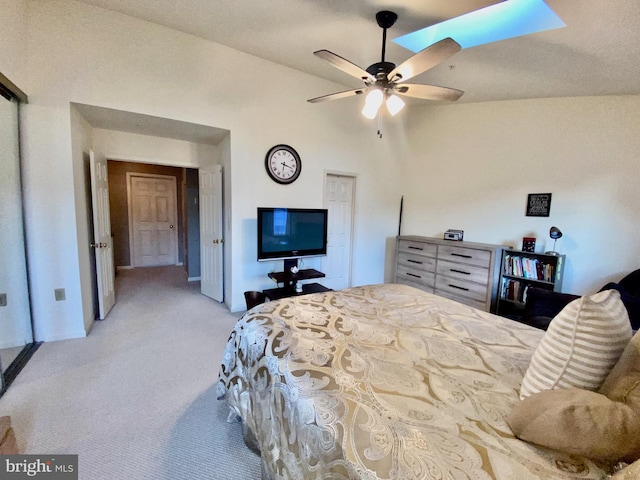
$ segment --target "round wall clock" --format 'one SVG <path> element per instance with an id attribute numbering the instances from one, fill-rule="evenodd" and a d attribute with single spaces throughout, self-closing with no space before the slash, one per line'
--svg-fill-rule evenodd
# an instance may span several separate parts
<path id="1" fill-rule="evenodd" d="M 281 184 L 289 184 L 295 181 L 301 173 L 301 160 L 299 154 L 290 146 L 281 144 L 273 147 L 267 152 L 265 159 L 265 168 L 270 177 L 275 181 Z"/>

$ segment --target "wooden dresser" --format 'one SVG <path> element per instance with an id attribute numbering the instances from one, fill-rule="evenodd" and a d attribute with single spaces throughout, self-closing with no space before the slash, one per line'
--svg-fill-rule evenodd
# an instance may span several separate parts
<path id="1" fill-rule="evenodd" d="M 396 283 L 403 283 L 487 311 L 495 312 L 497 299 L 499 268 L 503 246 L 469 242 L 460 242 L 420 236 L 398 236 L 397 240 L 396 253 Z"/>

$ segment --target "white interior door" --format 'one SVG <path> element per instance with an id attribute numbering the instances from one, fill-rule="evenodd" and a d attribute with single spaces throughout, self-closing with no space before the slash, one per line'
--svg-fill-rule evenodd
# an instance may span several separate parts
<path id="1" fill-rule="evenodd" d="M 328 210 L 328 232 L 327 255 L 323 260 L 323 272 L 326 276 L 322 281 L 323 285 L 334 290 L 346 288 L 351 285 L 351 266 L 352 236 L 354 212 L 354 199 L 355 177 L 327 173 L 325 187 L 325 206 Z"/>
<path id="2" fill-rule="evenodd" d="M 127 175 L 128 180 L 129 202 L 130 235 L 132 266 L 137 267 L 144 267 L 170 265 L 176 265 L 178 256 L 177 247 L 177 210 L 176 177 L 147 174 L 129 173 Z"/>
<path id="3" fill-rule="evenodd" d="M 107 158 L 90 150 L 90 162 L 91 184 L 94 231 L 94 243 L 90 246 L 96 249 L 96 267 L 98 291 L 99 311 L 100 319 L 105 319 L 115 302 L 115 291 L 114 287 L 115 279 L 113 255 L 113 244 L 111 236 L 111 230 L 107 168 Z"/>
<path id="4" fill-rule="evenodd" d="M 200 232 L 201 264 L 201 293 L 219 302 L 223 302 L 223 217 L 222 194 L 222 166 L 216 165 L 211 167 L 199 169 Z"/>

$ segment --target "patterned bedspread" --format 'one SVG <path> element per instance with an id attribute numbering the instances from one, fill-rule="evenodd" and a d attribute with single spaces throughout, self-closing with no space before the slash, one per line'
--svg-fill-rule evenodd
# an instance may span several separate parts
<path id="1" fill-rule="evenodd" d="M 251 310 L 238 322 L 229 339 L 220 370 L 218 392 L 256 438 L 265 471 L 272 479 L 472 479 L 476 480 L 495 479 L 601 479 L 605 473 L 590 461 L 535 447 L 515 438 L 503 418 L 518 400 L 518 390 L 532 353 L 544 332 L 404 285 L 384 284 L 302 296 L 267 303 Z"/>

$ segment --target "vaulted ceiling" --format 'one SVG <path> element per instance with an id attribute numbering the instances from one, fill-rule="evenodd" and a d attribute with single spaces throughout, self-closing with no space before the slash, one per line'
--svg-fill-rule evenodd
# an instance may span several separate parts
<path id="1" fill-rule="evenodd" d="M 327 49 L 364 68 L 380 59 L 382 31 L 375 22 L 375 12 L 386 9 L 395 11 L 400 18 L 388 33 L 388 40 L 496 2 L 496 0 L 386 0 L 123 0 L 79 0 L 85 3 L 112 10 L 201 37 L 352 88 L 362 86 L 357 81 L 312 55 L 315 50 Z M 567 24 L 565 28 L 524 36 L 462 50 L 442 64 L 413 79 L 414 82 L 448 86 L 465 91 L 460 103 L 513 99 L 572 96 L 640 94 L 640 2 L 636 0 L 617 0 L 613 2 L 598 0 L 546 0 L 547 5 Z M 388 41 L 386 59 L 398 64 L 411 56 L 412 52 Z M 319 91 L 318 96 L 333 92 Z"/>

